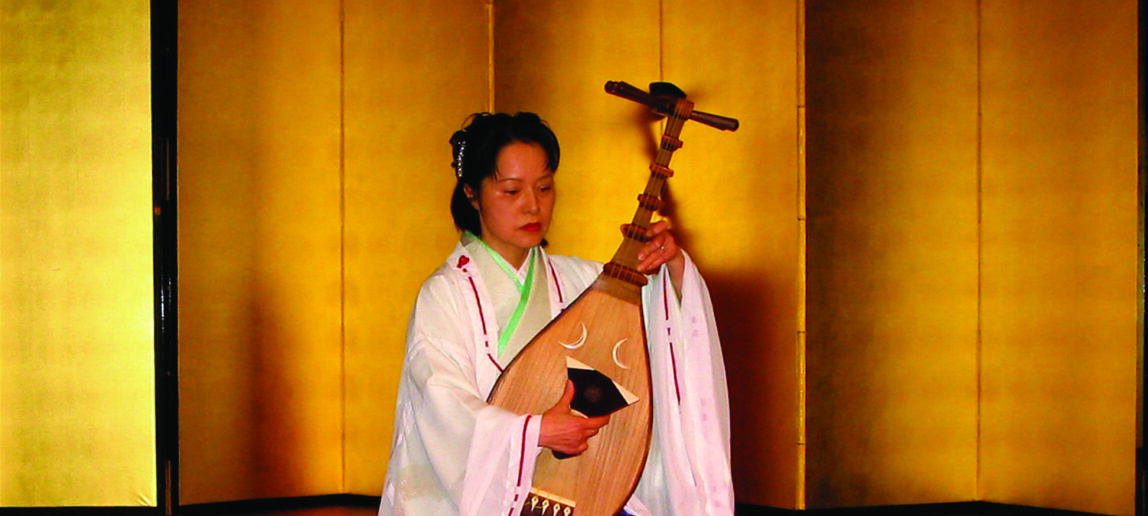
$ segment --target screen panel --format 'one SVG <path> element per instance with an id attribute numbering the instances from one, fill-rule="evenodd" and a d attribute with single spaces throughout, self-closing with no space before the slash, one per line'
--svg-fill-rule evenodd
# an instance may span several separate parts
<path id="1" fill-rule="evenodd" d="M 471 113 L 488 109 L 490 71 L 488 37 L 489 6 L 485 2 L 374 0 L 346 1 L 345 44 L 346 66 L 345 141 L 345 306 L 344 313 L 346 405 L 345 472 L 346 492 L 376 496 L 381 493 L 392 437 L 396 396 L 405 349 L 407 324 L 420 283 L 449 255 L 458 238 L 449 211 L 449 200 L 455 183 L 449 139 Z"/>
<path id="2" fill-rule="evenodd" d="M 149 4 L 146 0 L 85 2 L 0 2 L 0 506 L 156 506 L 157 500 L 151 197 L 152 170 L 151 151 Z"/>
<path id="3" fill-rule="evenodd" d="M 339 493 L 343 488 L 343 436 L 341 302 L 341 49 L 339 4 L 326 2 L 181 2 L 179 25 L 179 253 L 180 501 L 184 504 Z"/>
<path id="4" fill-rule="evenodd" d="M 984 500 L 1107 514 L 1133 514 L 1135 493 L 1138 259 L 1137 1 L 1119 0 L 1098 3 L 1081 0 L 1051 3 L 1031 1 L 982 1 L 983 211 L 983 347 L 980 490 Z"/>
<path id="5" fill-rule="evenodd" d="M 806 10 L 808 231 L 807 492 L 809 508 L 952 502 L 975 500 L 977 467 L 977 329 L 978 231 L 977 194 L 977 55 L 975 3 L 964 1 L 809 1 Z"/>

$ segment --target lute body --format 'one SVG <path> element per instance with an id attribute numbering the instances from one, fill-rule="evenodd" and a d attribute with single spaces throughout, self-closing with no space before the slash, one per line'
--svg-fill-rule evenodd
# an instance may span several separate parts
<path id="1" fill-rule="evenodd" d="M 589 450 L 580 455 L 561 460 L 547 450 L 538 456 L 529 496 L 522 515 L 614 515 L 631 495 L 643 468 L 649 445 L 652 413 L 649 366 L 639 290 L 625 288 L 622 296 L 617 295 L 616 286 L 601 277 L 531 341 L 506 369 L 492 391 L 490 403 L 518 413 L 539 414 L 550 408 L 562 396 L 567 380 L 567 356 L 595 369 L 624 387 L 638 398 L 636 402 L 612 414 L 610 421 L 590 442 Z"/>

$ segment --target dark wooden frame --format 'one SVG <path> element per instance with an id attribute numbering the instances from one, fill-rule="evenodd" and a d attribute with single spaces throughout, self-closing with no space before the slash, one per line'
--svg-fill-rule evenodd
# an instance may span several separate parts
<path id="1" fill-rule="evenodd" d="M 179 505 L 178 390 L 178 309 L 177 210 L 178 186 L 177 148 L 178 4 L 176 0 L 151 0 L 151 56 L 153 155 L 153 221 L 155 322 L 157 473 L 158 513 L 171 516 Z"/>

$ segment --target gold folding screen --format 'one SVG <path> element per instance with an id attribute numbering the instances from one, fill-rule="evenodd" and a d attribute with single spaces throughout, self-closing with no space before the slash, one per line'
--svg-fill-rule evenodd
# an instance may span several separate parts
<path id="1" fill-rule="evenodd" d="M 488 6 L 482 2 L 225 2 L 188 2 L 180 5 L 180 215 L 181 503 L 188 504 L 244 499 L 346 493 L 378 495 L 385 469 L 407 318 L 419 284 L 447 256 L 456 237 L 447 208 L 453 182 L 448 139 L 470 113 L 485 110 L 488 103 Z"/>
<path id="2" fill-rule="evenodd" d="M 0 506 L 155 506 L 157 502 L 156 467 L 155 378 L 152 273 L 149 5 L 146 1 L 109 0 L 88 2 L 0 2 Z"/>
<path id="3" fill-rule="evenodd" d="M 549 120 L 564 144 L 553 250 L 603 260 L 618 243 L 617 226 L 632 213 L 656 129 L 642 107 L 602 92 L 605 80 L 676 82 L 701 109 L 742 119 L 736 134 L 687 125 L 670 184 L 675 229 L 710 281 L 730 371 L 738 501 L 789 508 L 984 500 L 1123 514 L 1130 511 L 1135 404 L 1135 40 L 1134 1 L 1090 2 L 860 1 L 636 0 L 632 2 L 377 2 L 349 0 L 335 3 L 200 2 L 181 5 L 181 344 L 183 349 L 183 502 L 347 492 L 377 496 L 384 473 L 405 324 L 417 286 L 441 261 L 455 241 L 446 205 L 452 183 L 447 138 L 473 110 L 537 111 Z M 1086 443 L 1064 453 L 1059 443 Z M 801 132 L 807 92 L 808 130 Z"/>
<path id="4" fill-rule="evenodd" d="M 1051 9 L 1042 1 L 981 1 L 982 206 L 980 495 L 987 500 L 1110 514 L 1133 514 L 1137 412 L 1137 297 L 1143 294 L 1137 276 L 1138 197 L 1137 192 L 1137 1 L 1064 2 Z"/>
<path id="5" fill-rule="evenodd" d="M 810 508 L 964 501 L 977 499 L 977 215 L 977 59 L 975 2 L 837 1 L 806 1 L 808 270 L 808 381 L 806 497 Z"/>
<path id="6" fill-rule="evenodd" d="M 342 491 L 343 378 L 342 365 L 341 41 L 340 10 L 338 2 L 217 2 L 182 2 L 179 23 L 179 219 L 180 501 L 184 504 L 244 499 L 328 494 Z"/>
<path id="7" fill-rule="evenodd" d="M 742 402 L 790 413 L 796 407 L 794 321 L 796 293 L 796 111 L 795 4 L 789 2 L 698 8 L 677 4 L 640 3 L 619 6 L 604 2 L 527 4 L 471 2 L 391 3 L 348 1 L 340 7 L 309 5 L 302 15 L 270 3 L 197 3 L 181 5 L 180 144 L 182 503 L 331 492 L 379 493 L 389 446 L 395 381 L 401 361 L 405 323 L 417 286 L 448 252 L 455 238 L 446 207 L 452 183 L 447 139 L 470 112 L 488 109 L 494 91 L 498 110 L 537 110 L 552 123 L 564 145 L 559 213 L 552 240 L 556 251 L 602 259 L 618 244 L 617 225 L 634 210 L 633 195 L 602 195 L 626 190 L 619 177 L 632 174 L 635 196 L 644 180 L 653 128 L 644 109 L 602 92 L 605 80 L 625 80 L 641 85 L 663 77 L 659 56 L 669 48 L 675 81 L 698 98 L 699 108 L 741 117 L 747 129 L 727 135 L 699 125 L 683 134 L 688 146 L 675 158 L 682 173 L 671 184 L 681 237 L 712 275 L 721 310 L 731 320 L 759 318 L 759 308 L 774 314 L 766 327 L 726 324 L 732 354 L 756 356 L 767 371 L 764 389 L 742 388 Z M 737 439 L 767 443 L 739 463 L 747 490 L 768 485 L 758 496 L 784 506 L 795 490 L 794 476 L 772 476 L 772 463 L 794 464 L 795 419 L 753 415 L 751 422 L 735 421 Z M 761 26 L 770 28 L 769 52 L 747 49 Z M 715 45 L 739 64 L 736 68 L 705 60 Z M 743 78 L 740 67 L 769 69 L 761 78 Z M 738 16 L 770 20 L 765 25 L 741 25 Z M 761 201 L 789 208 L 756 213 Z M 342 381 L 343 405 L 331 393 Z M 581 38 L 552 39 L 556 33 L 581 34 Z M 716 38 L 715 22 L 730 39 Z M 789 358 L 765 360 L 772 352 Z M 761 173 L 762 165 L 782 173 Z"/>
<path id="8" fill-rule="evenodd" d="M 430 0 L 415 2 L 346 1 L 345 46 L 345 157 L 344 316 L 346 404 L 344 492 L 379 496 L 391 445 L 391 429 L 408 317 L 420 284 L 449 254 L 458 239 L 449 212 L 449 199 L 454 185 L 450 139 L 468 114 L 489 109 L 489 6 L 481 1 Z"/>
<path id="9" fill-rule="evenodd" d="M 687 125 L 670 184 L 675 230 L 709 279 L 729 364 L 738 501 L 791 508 L 982 500 L 1116 514 L 1132 512 L 1136 426 L 1136 1 L 839 0 L 566 2 L 348 1 L 338 2 L 193 2 L 180 5 L 180 185 L 181 501 L 185 503 L 338 493 L 378 495 L 384 473 L 405 324 L 416 287 L 454 245 L 447 204 L 451 184 L 447 138 L 468 113 L 485 109 L 538 111 L 550 121 L 564 144 L 553 250 L 602 260 L 618 243 L 617 225 L 632 213 L 655 131 L 643 108 L 601 92 L 605 80 L 676 82 L 705 110 L 741 118 L 737 134 Z M 0 15 L 0 505 L 155 505 L 147 4 L 4 2 Z M 808 90 L 808 146 L 801 121 Z"/>
<path id="10" fill-rule="evenodd" d="M 1111 514 L 1133 513 L 1137 415 L 1137 131 L 1136 1 L 811 1 L 807 5 L 809 233 L 808 494 L 810 507 L 981 500 Z"/>

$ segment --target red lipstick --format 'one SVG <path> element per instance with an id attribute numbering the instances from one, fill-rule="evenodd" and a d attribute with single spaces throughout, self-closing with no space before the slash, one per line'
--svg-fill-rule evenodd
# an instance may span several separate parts
<path id="1" fill-rule="evenodd" d="M 539 232 L 541 229 L 541 223 L 531 223 L 524 225 L 521 229 L 528 232 Z"/>

